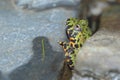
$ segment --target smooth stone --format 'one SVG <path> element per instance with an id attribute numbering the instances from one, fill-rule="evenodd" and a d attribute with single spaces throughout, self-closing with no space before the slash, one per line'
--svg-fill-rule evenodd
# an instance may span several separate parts
<path id="1" fill-rule="evenodd" d="M 96 78 L 101 78 L 105 76 L 109 71 L 112 71 L 116 73 L 118 70 L 118 74 L 116 75 L 120 74 L 119 72 L 120 70 L 120 50 L 119 52 L 120 46 L 120 30 L 115 31 L 117 32 L 112 33 L 112 32 L 107 30 L 107 29 L 102 28 L 101 30 L 100 30 L 94 35 L 89 39 L 86 42 L 79 52 L 77 56 L 75 68 L 75 74 L 73 75 L 77 74 L 79 75 L 79 79 L 78 77 L 75 78 L 78 78 L 74 80 L 80 80 L 80 75 L 88 75 L 92 77 L 90 78 L 98 77 Z M 88 80 L 92 80 L 90 79 L 85 79 Z M 112 80 L 114 80 L 113 78 Z"/>

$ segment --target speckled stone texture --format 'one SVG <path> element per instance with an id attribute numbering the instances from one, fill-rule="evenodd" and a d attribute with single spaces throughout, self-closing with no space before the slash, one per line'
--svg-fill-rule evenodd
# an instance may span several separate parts
<path id="1" fill-rule="evenodd" d="M 25 9 L 32 10 L 30 9 L 34 10 L 38 10 L 36 11 L 43 10 L 52 8 L 61 7 L 65 7 L 63 8 L 68 7 L 74 7 L 75 9 L 75 6 L 78 6 L 81 0 L 12 0 L 13 2 L 16 6 L 17 7 L 23 9 Z"/>
<path id="2" fill-rule="evenodd" d="M 61 48 L 58 44 L 59 43 L 56 42 L 61 41 L 66 39 L 65 32 L 65 22 L 68 17 L 75 17 L 76 15 L 76 10 L 71 8 L 67 9 L 64 7 L 52 7 L 52 5 L 50 4 L 57 3 L 58 6 L 58 2 L 60 2 L 60 0 L 57 1 L 53 0 L 26 0 L 0 0 L 0 46 L 1 44 L 0 51 L 0 70 L 2 74 L 3 80 L 52 80 L 56 80 L 60 69 L 61 69 L 63 61 L 64 55 Z M 45 56 L 44 61 L 40 60 L 44 57 L 42 55 L 43 53 L 43 47 L 41 46 L 42 42 L 42 39 L 44 39 L 45 51 Z M 46 8 L 41 11 L 34 11 L 37 9 L 41 10 L 41 6 L 48 6 L 49 2 L 51 7 L 51 8 L 46 10 Z M 32 9 L 22 8 L 20 6 L 25 4 L 29 4 L 32 5 Z M 70 3 L 66 3 L 72 5 L 72 1 L 73 3 L 75 2 L 71 0 L 71 1 L 67 0 Z M 66 5 L 62 3 L 61 3 L 59 4 L 62 5 Z M 33 1 L 33 3 L 30 2 Z M 38 7 L 35 6 L 40 6 Z"/>
<path id="3" fill-rule="evenodd" d="M 118 16 L 120 16 L 119 10 L 120 12 L 120 6 L 113 6 L 109 9 L 103 14 L 102 19 L 101 26 L 100 30 L 93 35 L 90 39 L 88 39 L 82 48 L 79 52 L 77 56 L 76 62 L 75 69 L 72 79 L 73 80 L 120 80 L 120 24 L 119 22 L 120 20 Z"/>

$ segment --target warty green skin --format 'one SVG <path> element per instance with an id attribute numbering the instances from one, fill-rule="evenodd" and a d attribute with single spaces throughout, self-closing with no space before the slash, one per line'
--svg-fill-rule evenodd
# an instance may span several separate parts
<path id="1" fill-rule="evenodd" d="M 68 20 L 67 18 L 66 24 L 67 28 L 66 29 L 66 34 L 68 38 L 69 42 L 60 42 L 60 44 L 63 48 L 65 53 L 65 59 L 68 64 L 68 67 L 72 70 L 74 68 L 76 56 L 78 52 L 86 40 L 87 39 L 92 35 L 92 33 L 88 26 L 88 21 L 86 20 L 79 20 L 75 18 L 69 18 Z"/>

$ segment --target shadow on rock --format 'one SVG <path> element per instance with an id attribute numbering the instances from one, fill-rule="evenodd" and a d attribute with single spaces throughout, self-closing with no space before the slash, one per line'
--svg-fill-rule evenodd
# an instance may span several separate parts
<path id="1" fill-rule="evenodd" d="M 19 67 L 12 72 L 9 76 L 11 80 L 56 80 L 59 73 L 61 66 L 62 68 L 61 64 L 63 60 L 63 56 L 62 53 L 58 52 L 52 50 L 52 48 L 49 43 L 48 39 L 44 37 L 36 37 L 33 41 L 33 50 L 34 54 L 30 61 L 26 64 Z M 42 56 L 43 52 L 42 52 L 43 50 L 42 43 L 44 44 L 45 56 L 43 61 L 42 62 L 43 54 Z M 42 42 L 43 41 L 45 42 Z"/>
<path id="2" fill-rule="evenodd" d="M 1 71 L 0 72 L 0 80 L 3 80 L 3 77 Z"/>

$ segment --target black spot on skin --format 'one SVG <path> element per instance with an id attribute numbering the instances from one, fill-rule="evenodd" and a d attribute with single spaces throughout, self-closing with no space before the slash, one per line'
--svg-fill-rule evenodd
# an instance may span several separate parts
<path id="1" fill-rule="evenodd" d="M 87 27 L 86 30 L 87 31 L 88 31 Z"/>
<path id="2" fill-rule="evenodd" d="M 68 65 L 68 68 L 71 70 L 75 69 L 74 68 L 74 66 L 72 65 Z"/>
<path id="3" fill-rule="evenodd" d="M 78 48 L 79 48 L 78 44 L 75 44 L 75 47 Z"/>
<path id="4" fill-rule="evenodd" d="M 68 23 L 70 22 L 66 22 L 66 25 L 70 24 Z"/>
<path id="5" fill-rule="evenodd" d="M 74 54 L 74 50 L 72 50 L 71 54 Z"/>
<path id="6" fill-rule="evenodd" d="M 80 47 L 82 47 L 82 44 L 80 44 Z"/>
<path id="7" fill-rule="evenodd" d="M 68 29 L 72 27 L 73 26 L 67 25 L 67 28 L 65 29 Z"/>
<path id="8" fill-rule="evenodd" d="M 85 35 L 84 37 L 85 41 L 87 37 Z"/>
<path id="9" fill-rule="evenodd" d="M 73 24 L 70 25 L 71 22 L 68 22 L 67 20 L 66 25 L 71 26 L 73 26 Z"/>
<path id="10" fill-rule="evenodd" d="M 73 71 L 74 67 L 72 60 L 69 60 L 71 61 L 67 63 L 68 66 L 71 71 L 72 69 Z"/>
<path id="11" fill-rule="evenodd" d="M 63 45 L 66 50 L 67 46 L 67 45 L 65 44 Z"/>
<path id="12" fill-rule="evenodd" d="M 73 46 L 73 44 L 70 44 L 70 46 Z"/>
<path id="13" fill-rule="evenodd" d="M 70 18 L 68 18 L 67 21 L 70 21 Z"/>
<path id="14" fill-rule="evenodd" d="M 65 42 L 59 42 L 60 45 L 63 46 L 63 43 Z"/>
<path id="15" fill-rule="evenodd" d="M 68 63 L 68 65 L 72 65 L 73 63 L 71 59 Z"/>
<path id="16" fill-rule="evenodd" d="M 76 41 L 79 42 L 81 40 L 79 39 Z"/>
<path id="17" fill-rule="evenodd" d="M 82 26 L 85 26 L 85 24 L 82 24 Z"/>

